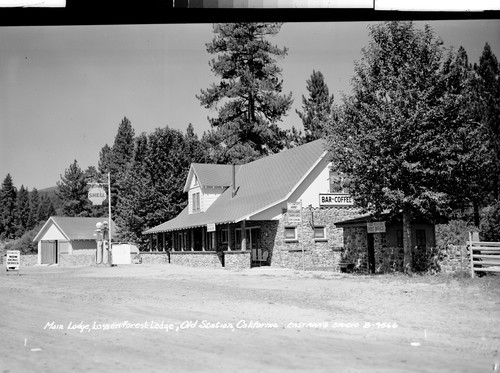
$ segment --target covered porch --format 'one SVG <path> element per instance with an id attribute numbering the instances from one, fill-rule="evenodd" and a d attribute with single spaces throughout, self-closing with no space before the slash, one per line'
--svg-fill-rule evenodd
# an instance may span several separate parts
<path id="1" fill-rule="evenodd" d="M 252 222 L 243 220 L 242 222 L 218 223 L 167 230 L 150 231 L 146 232 L 149 236 L 149 249 L 153 252 L 163 252 L 168 253 L 171 261 L 175 255 L 197 254 L 217 256 L 224 267 L 228 255 L 235 255 L 247 253 L 249 257 L 248 267 L 262 266 L 266 266 L 270 265 L 271 254 L 271 248 L 264 246 L 262 240 L 262 230 L 258 222 Z"/>

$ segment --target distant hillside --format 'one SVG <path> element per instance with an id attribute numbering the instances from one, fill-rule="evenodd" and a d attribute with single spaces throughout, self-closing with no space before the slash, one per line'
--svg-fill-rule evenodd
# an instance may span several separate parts
<path id="1" fill-rule="evenodd" d="M 50 187 L 38 190 L 39 195 L 40 194 L 44 194 L 48 196 L 53 195 L 55 195 L 55 191 L 57 190 L 57 186 L 53 186 L 55 187 Z"/>
<path id="2" fill-rule="evenodd" d="M 60 199 L 56 194 L 57 186 L 53 186 L 55 187 L 50 187 L 39 190 L 38 189 L 38 193 L 40 197 L 45 196 L 49 197 L 51 200 L 55 209 L 59 213 L 60 209 L 62 205 L 62 201 Z"/>

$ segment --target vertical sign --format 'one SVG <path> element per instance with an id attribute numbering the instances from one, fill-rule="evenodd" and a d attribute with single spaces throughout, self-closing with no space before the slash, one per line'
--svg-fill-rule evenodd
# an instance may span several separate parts
<path id="1" fill-rule="evenodd" d="M 8 250 L 6 253 L 6 269 L 7 271 L 12 270 L 17 270 L 19 273 L 20 261 L 20 251 L 18 250 Z"/>
<path id="2" fill-rule="evenodd" d="M 290 203 L 290 201 L 287 205 L 287 213 L 288 217 L 287 222 L 290 225 L 299 225 L 302 221 L 301 213 L 302 211 L 302 203 L 300 202 L 296 202 Z"/>

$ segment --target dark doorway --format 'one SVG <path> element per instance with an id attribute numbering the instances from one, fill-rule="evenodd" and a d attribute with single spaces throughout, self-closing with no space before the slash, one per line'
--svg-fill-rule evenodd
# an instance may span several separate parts
<path id="1" fill-rule="evenodd" d="M 375 262 L 374 241 L 374 234 L 370 233 L 367 234 L 368 242 L 368 272 L 371 273 L 375 273 Z"/>

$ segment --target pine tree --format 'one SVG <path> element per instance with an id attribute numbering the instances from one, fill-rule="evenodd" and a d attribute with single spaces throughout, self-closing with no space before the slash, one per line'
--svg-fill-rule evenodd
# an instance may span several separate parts
<path id="1" fill-rule="evenodd" d="M 43 196 L 40 201 L 38 212 L 38 218 L 39 222 L 44 222 L 50 218 L 50 217 L 55 216 L 56 212 L 51 199 L 47 196 Z M 65 215 L 68 216 L 77 216 L 75 215 Z"/>
<path id="2" fill-rule="evenodd" d="M 123 190 L 119 197 L 116 211 L 117 222 L 121 229 L 120 239 L 132 240 L 144 244 L 145 240 L 142 236 L 142 231 L 149 227 L 159 224 L 176 216 L 186 206 L 186 198 L 183 188 L 191 160 L 191 155 L 185 151 L 188 147 L 185 136 L 179 131 L 167 128 L 157 129 L 149 135 L 141 134 L 136 140 L 135 150 L 132 164 L 125 173 L 122 180 Z"/>
<path id="3" fill-rule="evenodd" d="M 319 71 L 313 71 L 311 77 L 306 82 L 309 93 L 309 97 L 302 96 L 302 112 L 295 110 L 301 119 L 304 127 L 306 142 L 308 142 L 325 137 L 325 126 L 331 119 L 332 112 L 334 101 L 334 96 L 329 94 L 329 90 L 327 85 L 324 80 L 323 74 Z"/>
<path id="4" fill-rule="evenodd" d="M 133 156 L 135 132 L 130 121 L 125 116 L 119 125 L 118 129 L 111 152 L 111 161 L 109 167 L 109 171 L 113 174 L 117 176 L 124 172 L 131 161 Z"/>
<path id="5" fill-rule="evenodd" d="M 30 214 L 29 205 L 29 191 L 23 187 L 25 186 L 22 184 L 17 194 L 15 213 L 16 221 L 16 228 L 15 237 L 21 237 L 28 228 L 29 212 Z"/>
<path id="6" fill-rule="evenodd" d="M 39 223 L 38 216 L 38 212 L 40 204 L 40 201 L 38 192 L 36 188 L 33 188 L 33 189 L 30 194 L 29 205 L 29 215 L 28 219 L 27 228 L 29 230 L 33 229 Z"/>
<path id="7" fill-rule="evenodd" d="M 214 128 L 225 130 L 218 133 L 227 149 L 232 149 L 242 144 L 260 156 L 276 152 L 282 149 L 281 134 L 278 123 L 287 113 L 293 101 L 291 92 L 287 95 L 281 94 L 282 88 L 281 70 L 276 63 L 276 58 L 283 58 L 288 53 L 286 48 L 281 49 L 271 44 L 266 38 L 276 35 L 281 30 L 281 23 L 235 23 L 231 24 L 215 24 L 213 30 L 215 35 L 212 41 L 206 45 L 209 53 L 218 55 L 216 59 L 212 59 L 209 64 L 215 75 L 221 78 L 220 84 L 213 84 L 207 90 L 201 90 L 201 94 L 196 96 L 204 107 L 217 110 L 217 117 L 208 120 Z"/>
<path id="8" fill-rule="evenodd" d="M 490 178 L 492 195 L 495 201 L 500 201 L 500 65 L 496 57 L 493 53 L 488 43 L 486 43 L 478 65 L 474 65 L 477 79 L 477 93 L 479 102 L 478 107 L 480 120 L 488 133 L 488 141 L 486 145 L 490 149 L 493 166 L 493 173 Z"/>
<path id="9" fill-rule="evenodd" d="M 61 174 L 61 181 L 57 181 L 57 186 L 56 195 L 62 200 L 62 212 L 64 216 L 86 216 L 88 213 L 88 188 L 85 176 L 78 164 L 77 160 L 74 161 L 65 172 L 64 176 Z"/>
<path id="10" fill-rule="evenodd" d="M 112 214 L 114 215 L 120 193 L 123 193 L 122 180 L 133 159 L 135 132 L 129 119 L 124 117 L 118 127 L 117 133 L 115 137 L 113 146 L 110 151 L 105 146 L 101 151 L 101 161 L 99 169 L 102 173 L 110 172 Z"/>
<path id="11" fill-rule="evenodd" d="M 0 190 L 0 237 L 4 238 L 11 239 L 15 237 L 16 229 L 15 222 L 16 224 L 16 205 L 17 191 L 13 184 L 12 176 L 8 173 L 2 184 L 2 188 Z"/>
<path id="12" fill-rule="evenodd" d="M 186 148 L 185 152 L 189 155 L 191 163 L 199 163 L 206 162 L 208 159 L 207 153 L 206 153 L 202 143 L 198 138 L 197 134 L 194 131 L 193 125 L 190 122 L 187 128 L 185 136 Z"/>
<path id="13" fill-rule="evenodd" d="M 105 174 L 110 170 L 111 159 L 112 155 L 112 150 L 109 146 L 108 144 L 105 144 L 103 148 L 101 150 L 99 156 L 98 169 L 100 173 Z"/>

